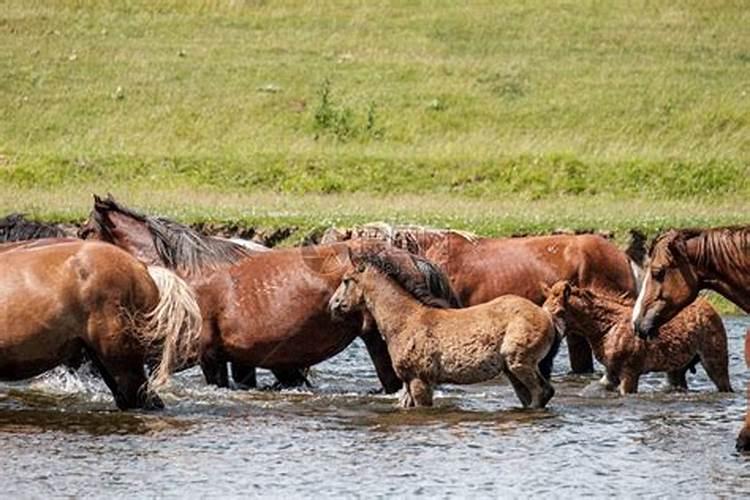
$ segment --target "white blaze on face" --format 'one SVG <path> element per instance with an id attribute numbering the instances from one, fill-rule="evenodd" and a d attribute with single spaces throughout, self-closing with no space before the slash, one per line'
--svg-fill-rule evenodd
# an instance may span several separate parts
<path id="1" fill-rule="evenodd" d="M 650 279 L 650 273 L 647 271 L 645 274 L 645 279 L 644 279 L 639 291 L 638 297 L 634 306 L 631 321 L 632 325 L 635 326 L 636 319 L 640 316 L 643 307 L 643 303 L 645 299 L 646 290 L 648 287 Z"/>

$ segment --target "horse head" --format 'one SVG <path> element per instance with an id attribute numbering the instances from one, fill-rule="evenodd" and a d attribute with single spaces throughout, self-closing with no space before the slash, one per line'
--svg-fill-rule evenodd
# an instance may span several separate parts
<path id="1" fill-rule="evenodd" d="M 95 239 L 113 244 L 125 250 L 148 265 L 159 265 L 164 266 L 166 264 L 160 256 L 152 233 L 147 225 L 145 217 L 130 210 L 118 203 L 110 193 L 105 199 L 94 194 L 94 206 L 87 220 L 78 231 L 79 238 L 86 239 Z"/>
<path id="2" fill-rule="evenodd" d="M 645 271 L 644 278 L 633 312 L 632 319 L 634 331 L 639 337 L 647 339 L 655 337 L 658 333 L 658 328 L 670 320 L 681 310 L 696 298 L 699 290 L 699 280 L 687 253 L 687 241 L 690 235 L 682 231 L 671 230 L 658 237 L 653 243 Z"/>

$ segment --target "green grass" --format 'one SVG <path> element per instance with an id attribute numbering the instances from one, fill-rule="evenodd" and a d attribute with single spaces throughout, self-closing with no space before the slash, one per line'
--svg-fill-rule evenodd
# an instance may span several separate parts
<path id="1" fill-rule="evenodd" d="M 750 68 L 750 11 L 740 2 L 468 2 L 373 2 L 147 1 L 1 0 L 0 5 L 0 155 L 0 183 L 6 186 L 54 188 L 96 182 L 112 189 L 133 183 L 228 192 L 267 191 L 294 193 L 446 194 L 485 199 L 534 199 L 564 195 L 606 195 L 652 199 L 746 197 L 750 192 L 750 90 L 746 84 Z"/>
<path id="2" fill-rule="evenodd" d="M 750 195 L 750 13 L 743 2 L 656 1 L 596 2 L 592 1 L 464 2 L 434 1 L 328 2 L 237 0 L 0 0 L 0 211 L 25 211 L 40 219 L 79 220 L 89 211 L 91 192 L 112 192 L 127 203 L 189 222 L 224 222 L 267 227 L 298 227 L 289 244 L 315 228 L 381 219 L 467 229 L 490 235 L 541 233 L 559 229 L 615 231 L 619 238 L 632 226 L 654 233 L 667 227 L 747 223 Z"/>

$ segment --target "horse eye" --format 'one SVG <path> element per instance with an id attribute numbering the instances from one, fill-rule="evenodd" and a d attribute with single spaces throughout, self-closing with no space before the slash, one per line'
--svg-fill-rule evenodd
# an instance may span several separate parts
<path id="1" fill-rule="evenodd" d="M 667 269 L 663 268 L 652 269 L 652 276 L 655 280 L 659 281 L 663 280 L 665 275 L 666 270 Z"/>

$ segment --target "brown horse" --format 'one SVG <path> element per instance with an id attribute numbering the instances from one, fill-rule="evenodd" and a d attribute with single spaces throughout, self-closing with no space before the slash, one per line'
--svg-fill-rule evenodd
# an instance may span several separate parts
<path id="1" fill-rule="evenodd" d="M 163 383 L 174 368 L 194 357 L 200 322 L 198 306 L 187 285 L 173 273 L 163 268 L 147 268 L 127 253 L 111 245 L 93 242 L 50 239 L 18 244 L 0 245 L 0 377 L 4 380 L 21 380 L 40 374 L 77 356 L 83 348 L 94 362 L 112 393 L 119 409 L 164 407 L 161 401 L 151 390 Z M 150 385 L 143 368 L 146 362 L 158 365 Z"/>
<path id="2" fill-rule="evenodd" d="M 635 333 L 644 338 L 652 338 L 659 335 L 659 328 L 695 299 L 701 289 L 711 289 L 726 297 L 746 312 L 750 313 L 750 226 L 729 228 L 672 230 L 660 236 L 653 242 L 644 281 L 632 317 Z M 750 409 L 746 415 L 745 424 L 737 440 L 737 450 L 750 451 Z"/>
<path id="3" fill-rule="evenodd" d="M 352 239 L 381 239 L 417 254 L 423 255 L 440 266 L 449 277 L 463 304 L 469 306 L 480 304 L 506 294 L 522 296 L 540 305 L 544 302 L 542 284 L 549 286 L 563 280 L 584 286 L 592 286 L 635 297 L 637 288 L 634 266 L 627 256 L 612 243 L 598 235 L 561 235 L 515 238 L 480 238 L 465 232 L 427 229 L 407 226 L 402 227 L 376 223 L 346 231 L 328 230 L 321 242 Z M 593 372 L 593 361 L 587 341 L 575 332 L 568 332 L 567 339 L 572 371 L 576 373 Z"/>
<path id="4" fill-rule="evenodd" d="M 559 282 L 546 291 L 547 297 L 543 307 L 553 316 L 562 329 L 574 328 L 585 334 L 598 361 L 606 367 L 606 373 L 601 382 L 609 390 L 618 387 L 621 394 L 637 393 L 639 377 L 647 372 L 667 372 L 670 386 L 687 390 L 686 372 L 693 367 L 696 357 L 702 363 L 707 374 L 720 392 L 732 392 L 729 378 L 726 331 L 719 315 L 706 300 L 699 300 L 690 305 L 663 327 L 658 339 L 652 342 L 647 342 L 633 335 L 630 320 L 634 301 L 607 291 L 580 288 L 565 282 Z"/>
<path id="5" fill-rule="evenodd" d="M 538 306 L 523 297 L 504 296 L 487 303 L 463 309 L 444 309 L 432 307 L 420 287 L 415 287 L 409 275 L 403 272 L 400 266 L 385 254 L 359 250 L 350 258 L 357 267 L 345 274 L 340 285 L 330 301 L 329 308 L 334 316 L 344 316 L 356 311 L 367 310 L 385 338 L 396 372 L 404 382 L 404 397 L 401 403 L 404 407 L 432 405 L 433 386 L 440 383 L 469 384 L 489 380 L 503 373 L 508 377 L 524 407 L 543 408 L 555 392 L 549 382 L 540 372 L 538 366 L 553 345 L 556 335 L 550 316 Z"/>
<path id="6" fill-rule="evenodd" d="M 96 198 L 93 213 L 80 232 L 82 237 L 91 237 L 114 243 L 148 264 L 158 263 L 173 269 L 194 287 L 203 315 L 203 333 L 201 365 L 208 382 L 224 386 L 228 384 L 227 362 L 272 369 L 276 373 L 299 373 L 300 369 L 326 360 L 344 349 L 359 335 L 363 339 L 385 390 L 395 393 L 402 385 L 394 372 L 385 343 L 378 331 L 363 327 L 363 318 L 352 318 L 343 322 L 332 322 L 326 305 L 340 283 L 341 277 L 351 267 L 346 253 L 349 247 L 372 246 L 384 247 L 383 243 L 369 242 L 313 246 L 300 249 L 285 249 L 249 254 L 246 249 L 227 241 L 217 241 L 171 221 L 145 216 L 123 207 L 111 199 L 104 200 Z M 416 259 L 410 267 L 415 276 L 433 285 L 440 280 L 434 277 L 435 271 L 424 259 Z M 435 294 L 450 294 L 450 287 L 436 287 Z M 456 303 L 455 298 L 448 298 L 449 302 Z"/>

